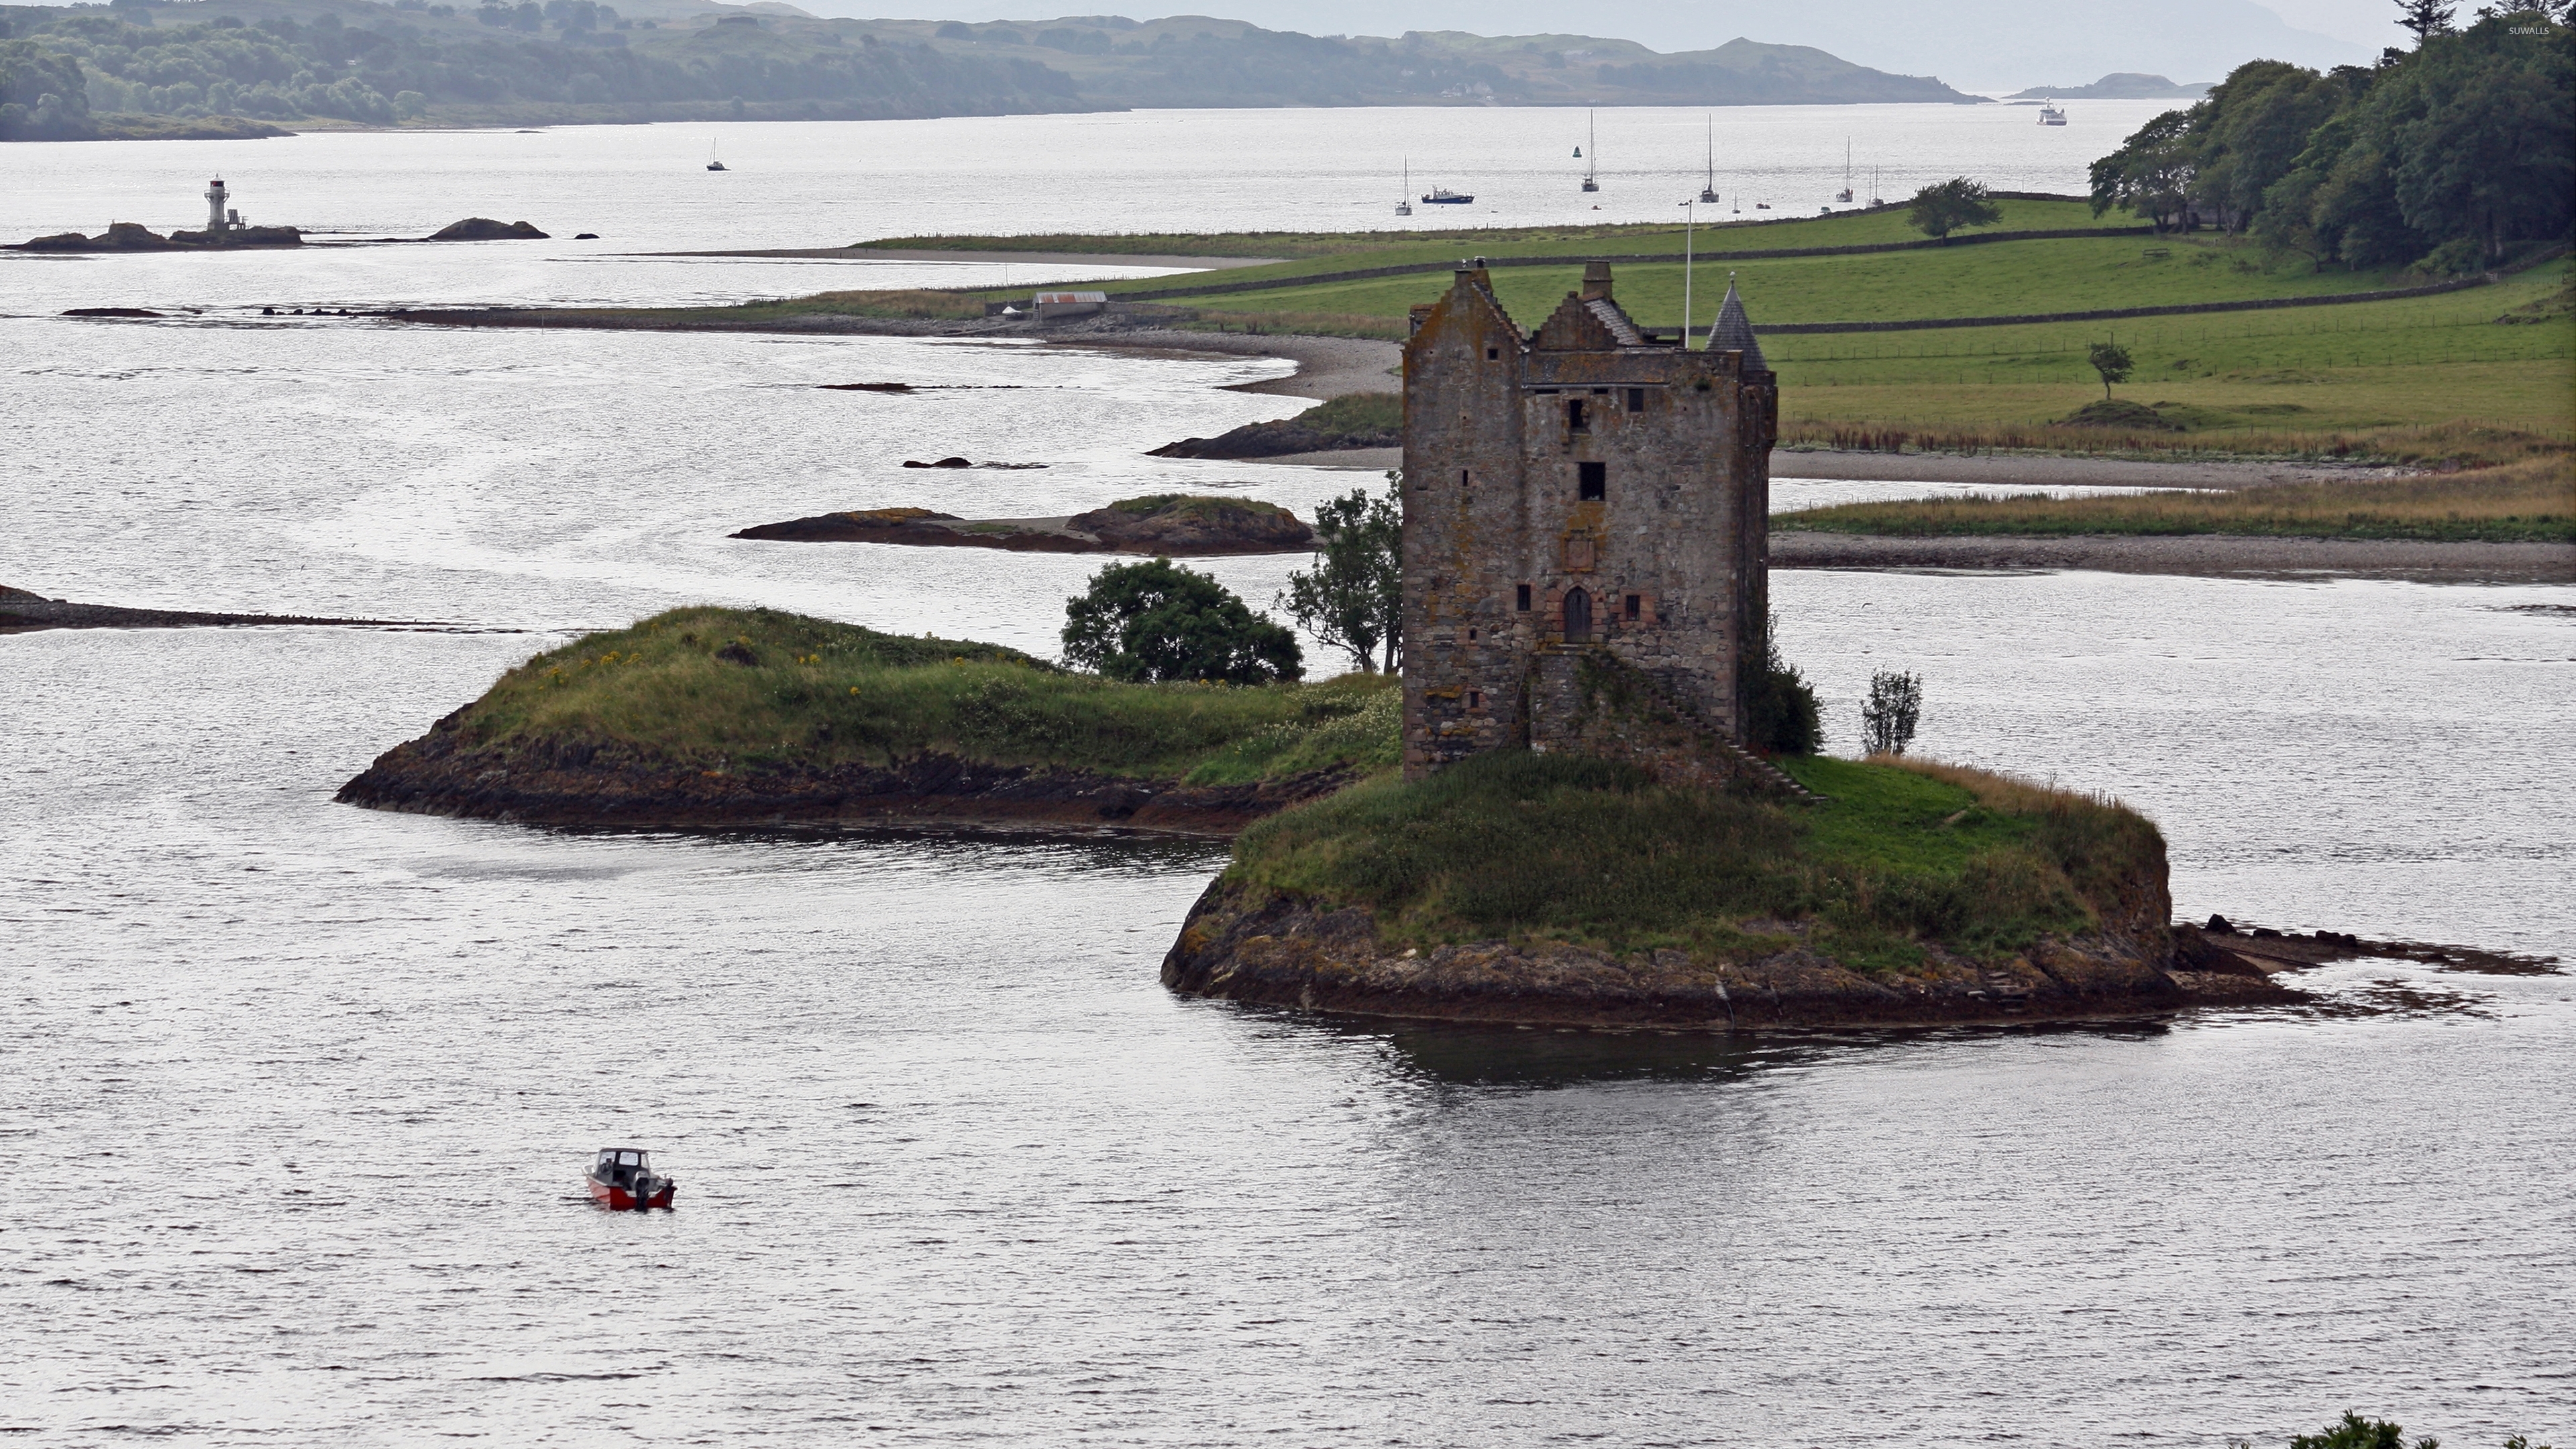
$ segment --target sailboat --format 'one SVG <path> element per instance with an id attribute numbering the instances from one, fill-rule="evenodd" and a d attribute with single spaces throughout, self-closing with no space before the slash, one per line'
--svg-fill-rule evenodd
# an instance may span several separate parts
<path id="1" fill-rule="evenodd" d="M 1404 162 L 1404 179 L 1399 201 L 1394 213 L 1399 216 L 1411 216 L 1412 206 L 1410 201 L 1409 158 Z"/>
<path id="2" fill-rule="evenodd" d="M 1873 207 L 1884 205 L 1880 192 L 1879 168 L 1873 167 L 1873 181 L 1869 204 Z"/>
<path id="3" fill-rule="evenodd" d="M 729 169 L 715 155 L 715 143 L 711 141 L 710 154 L 711 158 L 705 169 L 712 172 L 721 172 Z"/>
<path id="4" fill-rule="evenodd" d="M 1708 119 L 1707 175 L 1704 187 L 1697 200 L 1704 204 L 1716 204 L 1722 199 L 1714 190 L 1714 124 L 1712 115 Z"/>
<path id="5" fill-rule="evenodd" d="M 1847 136 L 1846 174 L 1843 188 L 1836 194 L 1835 199 L 1838 203 L 1849 204 L 1854 200 L 1854 193 L 1851 183 L 1851 142 Z"/>
<path id="6" fill-rule="evenodd" d="M 1600 190 L 1596 178 L 1597 156 L 1597 139 L 1593 133 L 1592 112 L 1587 111 L 1587 139 L 1586 148 L 1594 155 L 1587 160 L 1586 172 L 1581 183 L 1580 190 L 1585 193 L 1593 193 Z M 1578 150 L 1578 155 L 1585 154 L 1584 150 Z"/>

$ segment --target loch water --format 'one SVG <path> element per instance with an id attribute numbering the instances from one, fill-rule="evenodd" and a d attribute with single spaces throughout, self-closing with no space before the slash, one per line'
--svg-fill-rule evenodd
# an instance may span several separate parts
<path id="1" fill-rule="evenodd" d="M 744 524 L 895 501 L 975 515 L 1062 513 L 1151 488 L 1239 490 L 1305 510 L 1371 474 L 1141 456 L 1158 443 L 1295 411 L 1298 399 L 1224 391 L 1284 363 L 898 339 L 425 331 L 256 308 L 442 301 L 693 300 L 986 276 L 976 268 L 645 258 L 563 242 L 223 256 L 0 260 L 0 582 L 99 602 L 433 620 L 449 628 L 56 631 L 0 638 L 0 1429 L 27 1443 L 811 1442 L 1237 1445 L 2275 1443 L 2356 1407 L 2459 1446 L 2575 1440 L 2576 981 L 2365 962 L 2312 972 L 2318 1005 L 2062 1028 L 1762 1038 L 1459 1029 L 1329 1020 L 1172 998 L 1155 966 L 1223 848 L 1138 838 L 607 836 L 381 814 L 330 804 L 338 783 L 536 649 L 679 602 L 755 603 L 1044 651 L 1092 560 L 730 541 Z M 1818 681 L 1843 748 L 1872 668 L 1923 673 L 1928 751 L 2113 792 L 2155 816 L 2171 842 L 2177 910 L 2574 957 L 2576 590 L 2349 579 L 1781 571 L 1772 585 L 1787 652 Z M 1374 174 L 1333 149 L 1351 112 L 991 120 L 722 129 L 736 177 L 801 176 L 726 205 L 673 204 L 704 135 L 668 127 L 8 149 L 0 233 L 186 218 L 212 159 L 260 219 L 415 233 L 474 210 L 496 176 L 643 249 L 820 242 L 797 216 L 849 196 L 840 233 L 997 230 L 991 195 L 1042 168 L 1134 160 L 1085 128 L 1150 125 L 1165 150 L 1257 181 L 1189 225 L 1320 226 L 1295 204 Z M 611 1140 L 648 1145 L 682 1184 L 676 1213 L 604 1215 L 579 1192 L 586 1153 Z M 1026 229 L 1117 225 L 1114 197 L 1032 180 Z M 1764 118 L 1821 154 L 1863 108 Z M 1993 108 L 1887 108 L 1947 145 Z M 1300 560 L 1214 561 L 1256 603 Z M 2070 145 L 2022 185 L 2076 190 L 2089 151 Z M 148 322 L 59 317 L 112 304 L 205 310 Z M 305 213 L 249 200 L 250 165 L 270 166 Z M 901 470 L 947 452 L 1045 469 Z M 817 390 L 849 380 L 937 385 L 905 397 Z M 871 229 L 872 187 L 910 209 Z M 1782 481 L 1784 502 L 1849 486 Z"/>

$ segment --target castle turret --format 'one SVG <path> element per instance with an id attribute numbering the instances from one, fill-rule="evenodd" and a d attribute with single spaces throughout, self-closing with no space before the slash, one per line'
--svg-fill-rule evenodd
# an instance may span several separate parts
<path id="1" fill-rule="evenodd" d="M 1766 603 L 1767 466 L 1777 395 L 1739 301 L 1729 292 L 1726 337 L 1704 352 L 1641 329 L 1615 302 L 1608 263 L 1587 263 L 1581 284 L 1534 333 L 1524 333 L 1502 308 L 1482 264 L 1463 265 L 1440 303 L 1414 311 L 1404 364 L 1404 734 L 1406 772 L 1415 775 L 1481 750 L 1520 743 L 1547 749 L 1574 711 L 1570 696 L 1581 660 L 1602 653 L 1647 674 L 1714 732 L 1740 739 L 1739 668 L 1758 653 Z"/>

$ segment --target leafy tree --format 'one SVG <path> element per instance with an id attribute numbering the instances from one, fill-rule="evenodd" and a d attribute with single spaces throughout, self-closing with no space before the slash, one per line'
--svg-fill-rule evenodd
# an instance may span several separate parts
<path id="1" fill-rule="evenodd" d="M 2099 216 L 2116 207 L 2124 207 L 2162 232 L 2169 225 L 2188 225 L 2189 194 L 2197 173 L 2191 111 L 2163 112 L 2130 136 L 2119 151 L 2095 161 L 2090 168 L 2090 196 L 2093 214 Z"/>
<path id="2" fill-rule="evenodd" d="M 1921 188 L 1913 199 L 1909 219 L 1911 225 L 1936 239 L 1944 239 L 1959 227 L 1991 224 L 2001 219 L 2001 209 L 1990 200 L 1988 189 L 1983 184 L 1962 176 Z"/>
<path id="3" fill-rule="evenodd" d="M 2401 14 L 2399 24 L 2416 35 L 2419 46 L 2436 35 L 2451 32 L 2456 6 L 2435 0 L 2395 0 Z"/>
<path id="4" fill-rule="evenodd" d="M 1399 475 L 1389 471 L 1387 492 L 1373 499 L 1360 488 L 1318 507 L 1315 528 L 1319 543 L 1312 571 L 1295 571 L 1273 606 L 1285 609 L 1305 629 L 1327 645 L 1350 653 L 1359 671 L 1375 672 L 1382 647 L 1385 670 L 1394 670 L 1401 645 L 1402 562 Z"/>
<path id="5" fill-rule="evenodd" d="M 2105 399 L 2110 400 L 2112 384 L 2126 380 L 2134 370 L 2134 362 L 2130 353 L 2114 340 L 2089 344 L 2088 361 L 2101 377 L 2105 388 Z"/>
<path id="6" fill-rule="evenodd" d="M 0 40 L 0 140 L 83 140 L 97 134 L 89 114 L 84 70 L 77 58 L 44 49 L 32 40 Z"/>
<path id="7" fill-rule="evenodd" d="M 1766 620 L 1757 649 L 1746 650 L 1739 676 L 1739 693 L 1744 714 L 1746 742 L 1767 753 L 1811 754 L 1820 749 L 1824 739 L 1818 700 L 1799 670 L 1785 662 L 1775 646 L 1776 620 Z"/>
<path id="8" fill-rule="evenodd" d="M 1067 661 L 1123 681 L 1160 683 L 1196 680 L 1254 684 L 1297 679 L 1302 673 L 1300 648 L 1292 631 L 1258 614 L 1208 575 L 1179 567 L 1166 557 L 1144 562 L 1106 567 L 1094 576 L 1086 593 L 1070 598 L 1062 636 Z"/>
<path id="9" fill-rule="evenodd" d="M 1922 703 L 1922 680 L 1909 672 L 1874 671 L 1868 699 L 1862 711 L 1865 751 L 1870 754 L 1902 755 L 1916 734 Z"/>

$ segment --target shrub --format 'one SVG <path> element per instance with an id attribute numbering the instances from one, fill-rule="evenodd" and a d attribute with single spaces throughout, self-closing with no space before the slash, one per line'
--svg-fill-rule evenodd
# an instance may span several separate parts
<path id="1" fill-rule="evenodd" d="M 1302 672 L 1301 650 L 1292 632 L 1256 612 L 1209 576 L 1158 558 L 1143 563 L 1108 566 L 1095 575 L 1086 593 L 1070 598 L 1062 636 L 1068 662 L 1126 682 L 1164 683 L 1193 680 L 1253 685 L 1300 678 Z"/>
<path id="2" fill-rule="evenodd" d="M 1746 651 L 1746 663 L 1739 677 L 1739 692 L 1744 713 L 1746 742 L 1757 750 L 1774 754 L 1812 754 L 1822 747 L 1824 736 L 1818 699 L 1799 671 L 1780 657 L 1775 643 L 1776 621 L 1766 620 L 1759 649 Z"/>
<path id="3" fill-rule="evenodd" d="M 1872 755 L 1902 755 L 1915 736 L 1922 702 L 1921 679 L 1911 673 L 1881 671 L 1873 673 L 1868 700 L 1862 711 L 1865 752 Z"/>

